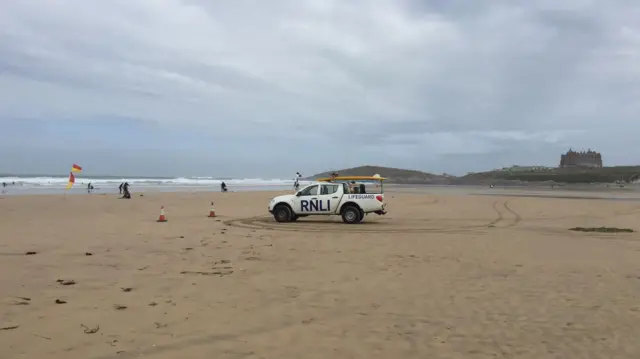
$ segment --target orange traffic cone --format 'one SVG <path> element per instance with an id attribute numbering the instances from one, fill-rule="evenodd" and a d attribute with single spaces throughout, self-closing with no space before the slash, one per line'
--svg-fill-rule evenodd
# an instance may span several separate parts
<path id="1" fill-rule="evenodd" d="M 211 205 L 210 211 L 209 214 L 208 218 L 209 217 L 214 217 L 216 216 L 214 208 L 214 203 L 212 200 Z"/>
<path id="2" fill-rule="evenodd" d="M 164 207 L 165 206 L 161 206 L 159 218 L 157 221 L 158 222 L 167 222 L 167 220 L 165 216 Z"/>

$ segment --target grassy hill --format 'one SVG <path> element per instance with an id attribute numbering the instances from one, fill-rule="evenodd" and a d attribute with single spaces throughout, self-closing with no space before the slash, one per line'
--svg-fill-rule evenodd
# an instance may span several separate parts
<path id="1" fill-rule="evenodd" d="M 448 176 L 437 175 L 429 173 L 413 170 L 400 169 L 387 167 L 365 165 L 358 167 L 332 171 L 322 172 L 307 178 L 311 180 L 321 178 L 330 177 L 333 172 L 337 172 L 341 176 L 371 176 L 378 174 L 383 177 L 388 178 L 387 182 L 392 183 L 419 184 L 442 184 L 448 182 Z"/>
<path id="2" fill-rule="evenodd" d="M 439 175 L 413 170 L 367 165 L 335 171 L 341 176 L 370 176 L 377 174 L 389 179 L 388 183 L 405 184 L 435 184 L 468 185 L 501 184 L 506 185 L 511 184 L 552 182 L 557 183 L 599 183 L 630 182 L 640 180 L 640 166 L 623 166 L 596 168 L 553 168 L 531 171 L 524 170 L 504 171 L 492 171 L 472 173 L 460 177 Z M 330 177 L 334 171 L 328 171 L 306 178 L 313 179 Z"/>
<path id="3" fill-rule="evenodd" d="M 478 184 L 493 183 L 495 184 L 513 182 L 539 182 L 574 183 L 598 183 L 631 182 L 637 180 L 640 176 L 640 166 L 615 166 L 617 167 L 590 168 L 554 168 L 546 170 L 526 171 L 494 171 L 473 173 L 452 179 L 451 184 Z"/>

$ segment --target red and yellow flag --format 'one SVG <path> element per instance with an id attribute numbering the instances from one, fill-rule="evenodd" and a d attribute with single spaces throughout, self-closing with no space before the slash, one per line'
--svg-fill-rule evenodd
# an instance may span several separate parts
<path id="1" fill-rule="evenodd" d="M 75 175 L 74 177 L 73 172 L 70 172 L 68 183 L 66 189 L 70 189 L 73 185 L 75 182 Z"/>
<path id="2" fill-rule="evenodd" d="M 78 166 L 80 165 L 74 164 L 73 163 L 71 171 L 74 172 L 80 172 L 82 171 L 82 167 Z"/>

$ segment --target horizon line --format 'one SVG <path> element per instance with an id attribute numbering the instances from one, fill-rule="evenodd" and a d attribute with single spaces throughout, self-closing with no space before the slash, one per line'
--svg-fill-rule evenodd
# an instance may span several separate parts
<path id="1" fill-rule="evenodd" d="M 211 176 L 204 176 L 200 175 L 196 176 L 166 176 L 132 175 L 128 175 L 124 176 L 120 175 L 105 175 L 101 174 L 95 175 L 84 175 L 84 177 L 82 173 L 73 173 L 78 178 L 120 178 L 125 179 L 129 178 L 144 179 L 158 179 L 181 178 L 200 178 L 223 179 L 250 179 L 249 177 L 243 176 L 234 177 L 230 176 L 219 177 Z M 0 177 L 16 177 L 20 178 L 35 177 L 60 177 L 65 178 L 69 176 L 69 173 L 63 174 L 46 174 L 42 173 L 34 174 L 22 174 L 4 173 L 0 173 Z M 257 177 L 257 179 L 265 179 L 261 178 Z"/>

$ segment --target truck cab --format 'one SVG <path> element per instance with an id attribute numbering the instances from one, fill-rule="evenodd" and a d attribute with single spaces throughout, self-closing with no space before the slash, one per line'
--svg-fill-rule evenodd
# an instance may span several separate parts
<path id="1" fill-rule="evenodd" d="M 331 181 L 322 181 L 309 185 L 292 195 L 279 196 L 272 199 L 269 205 L 269 212 L 274 215 L 275 220 L 279 222 L 286 222 L 295 221 L 299 218 L 315 215 L 341 215 L 345 223 L 360 223 L 367 213 L 375 213 L 381 215 L 386 214 L 383 191 L 381 185 L 374 186 L 373 193 L 367 193 L 365 183 L 356 184 L 352 179 L 351 183 L 337 181 L 337 178 L 332 178 Z M 375 179 L 381 182 L 380 177 Z"/>

